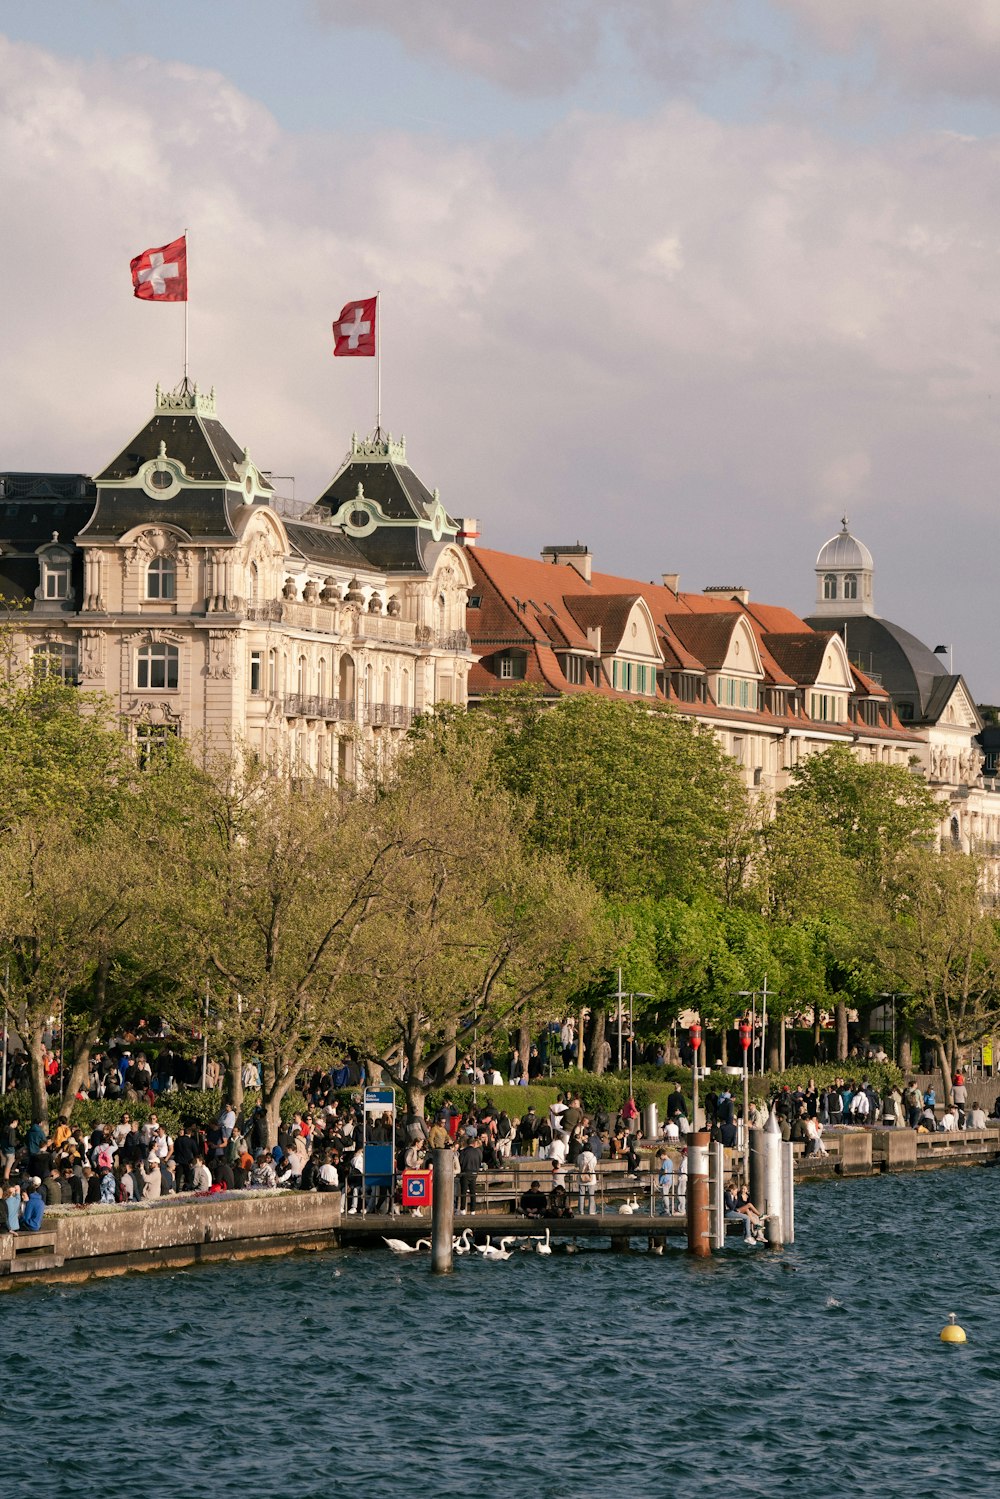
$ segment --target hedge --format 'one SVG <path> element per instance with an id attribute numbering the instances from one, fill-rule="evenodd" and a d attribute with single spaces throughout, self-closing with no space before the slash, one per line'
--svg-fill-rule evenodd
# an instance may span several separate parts
<path id="1" fill-rule="evenodd" d="M 121 1122 L 125 1113 L 142 1124 L 154 1113 L 170 1134 L 176 1134 L 182 1123 L 210 1124 L 219 1118 L 224 1100 L 222 1092 L 178 1089 L 162 1094 L 152 1106 L 144 1101 L 130 1102 L 123 1100 L 82 1100 L 75 1103 L 70 1118 L 71 1127 L 80 1127 L 85 1133 L 98 1123 L 115 1125 Z M 25 1130 L 33 1117 L 29 1090 L 19 1089 L 0 1097 L 0 1127 L 16 1116 Z M 282 1102 L 281 1119 L 287 1122 L 294 1114 L 308 1108 L 304 1095 L 293 1090 Z M 244 1118 L 248 1118 L 261 1096 L 255 1091 L 246 1091 L 242 1108 Z M 59 1101 L 51 1098 L 49 1106 L 50 1128 L 58 1118 Z"/>

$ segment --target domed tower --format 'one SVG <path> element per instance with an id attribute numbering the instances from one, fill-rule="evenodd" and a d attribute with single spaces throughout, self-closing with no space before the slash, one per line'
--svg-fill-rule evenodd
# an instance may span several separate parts
<path id="1" fill-rule="evenodd" d="M 868 548 L 851 534 L 845 517 L 842 522 L 842 530 L 824 544 L 818 554 L 815 566 L 817 583 L 814 617 L 843 618 L 847 616 L 874 615 L 873 598 L 873 558 Z"/>

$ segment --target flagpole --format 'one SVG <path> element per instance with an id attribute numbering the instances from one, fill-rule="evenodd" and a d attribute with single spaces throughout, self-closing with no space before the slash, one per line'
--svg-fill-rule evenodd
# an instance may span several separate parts
<path id="1" fill-rule="evenodd" d="M 376 438 L 381 436 L 381 410 L 382 396 L 381 373 L 381 358 L 382 336 L 380 301 L 380 292 L 376 291 L 376 315 L 375 319 L 376 345 L 377 399 Z"/>
<path id="2" fill-rule="evenodd" d="M 189 350 L 188 292 L 188 286 L 186 281 L 185 288 L 184 311 L 183 346 L 183 389 L 186 393 L 188 386 Z M 185 249 L 185 268 L 187 263 L 188 227 L 184 228 Z"/>

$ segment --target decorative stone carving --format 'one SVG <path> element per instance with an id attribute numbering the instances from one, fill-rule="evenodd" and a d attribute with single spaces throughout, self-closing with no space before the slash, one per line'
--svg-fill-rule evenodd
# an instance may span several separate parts
<path id="1" fill-rule="evenodd" d="M 297 597 L 297 591 L 294 579 L 288 576 L 285 580 L 282 590 L 282 597 L 293 602 Z"/>
<path id="2" fill-rule="evenodd" d="M 360 587 L 359 580 L 354 576 L 350 581 L 348 589 L 344 599 L 346 603 L 359 605 L 364 603 L 364 596 Z"/>
<path id="3" fill-rule="evenodd" d="M 318 588 L 317 584 L 314 580 L 309 579 L 304 586 L 303 595 L 303 602 L 310 604 L 316 604 L 318 596 Z"/>
<path id="4" fill-rule="evenodd" d="M 154 700 L 150 701 L 132 697 L 126 703 L 126 714 L 153 725 L 160 724 L 181 725 L 181 715 L 166 701 Z"/>
<path id="5" fill-rule="evenodd" d="M 341 599 L 341 592 L 335 580 L 332 576 L 328 576 L 324 581 L 324 586 L 319 596 L 321 601 L 328 604 L 339 602 Z"/>
<path id="6" fill-rule="evenodd" d="M 100 630 L 83 630 L 80 639 L 81 643 L 79 665 L 80 678 L 88 680 L 99 679 L 105 675 L 105 632 Z"/>
<path id="7" fill-rule="evenodd" d="M 209 656 L 207 670 L 208 677 L 214 679 L 231 679 L 235 674 L 235 645 L 239 633 L 232 630 L 209 630 Z"/>
<path id="8" fill-rule="evenodd" d="M 377 592 L 373 592 L 369 600 L 368 607 L 369 614 L 382 614 L 382 600 L 381 595 Z"/>
<path id="9" fill-rule="evenodd" d="M 386 613 L 391 617 L 398 617 L 401 612 L 398 595 L 394 594 L 389 597 Z"/>

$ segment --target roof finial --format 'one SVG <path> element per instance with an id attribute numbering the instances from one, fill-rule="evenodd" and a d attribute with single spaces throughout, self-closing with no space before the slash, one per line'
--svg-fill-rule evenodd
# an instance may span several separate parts
<path id="1" fill-rule="evenodd" d="M 842 518 L 842 534 L 848 534 L 848 519 L 845 514 Z"/>

